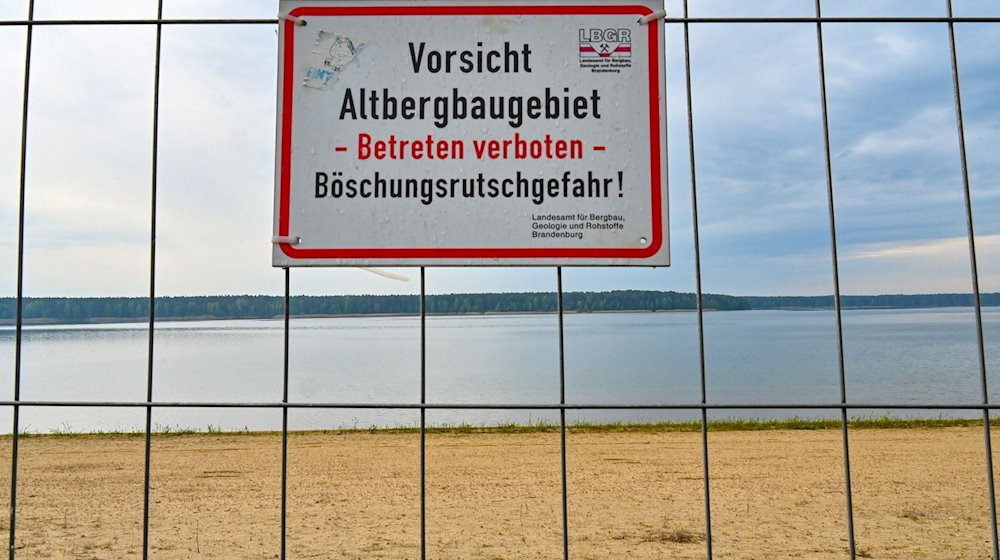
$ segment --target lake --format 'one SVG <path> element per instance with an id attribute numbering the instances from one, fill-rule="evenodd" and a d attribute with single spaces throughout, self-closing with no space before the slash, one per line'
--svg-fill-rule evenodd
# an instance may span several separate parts
<path id="1" fill-rule="evenodd" d="M 903 310 L 850 310 L 843 312 L 847 398 L 857 403 L 981 403 L 981 395 L 974 315 L 971 308 Z M 706 385 L 709 403 L 838 403 L 840 398 L 836 356 L 835 319 L 833 311 L 743 311 L 705 313 Z M 566 402 L 612 404 L 697 403 L 701 400 L 696 313 L 597 313 L 565 315 Z M 427 403 L 559 403 L 558 317 L 554 315 L 431 316 L 427 320 Z M 292 320 L 291 324 L 289 398 L 293 402 L 376 403 L 420 402 L 420 334 L 418 317 L 348 317 Z M 278 319 L 158 323 L 155 336 L 154 401 L 278 402 L 282 396 L 283 323 Z M 147 372 L 147 324 L 28 326 L 23 331 L 21 398 L 25 400 L 145 401 Z M 24 407 L 20 428 L 34 432 L 142 429 L 145 408 Z M 176 429 L 281 429 L 280 409 L 154 409 L 154 427 Z M 291 409 L 289 419 L 291 429 L 418 425 L 418 410 Z M 428 410 L 427 421 L 433 424 L 491 424 L 503 422 L 558 422 L 558 411 L 520 410 Z M 592 410 L 566 412 L 570 421 L 649 421 L 699 418 L 698 410 Z M 983 313 L 991 403 L 1000 399 L 1000 308 L 986 308 Z M 0 384 L 7 400 L 13 397 L 14 329 L 0 327 Z M 839 411 L 758 409 L 710 411 L 711 417 L 838 417 Z M 898 416 L 977 416 L 977 411 L 895 411 Z M 0 431 L 10 433 L 11 410 L 0 410 Z M 883 415 L 883 410 L 857 410 L 856 416 Z"/>

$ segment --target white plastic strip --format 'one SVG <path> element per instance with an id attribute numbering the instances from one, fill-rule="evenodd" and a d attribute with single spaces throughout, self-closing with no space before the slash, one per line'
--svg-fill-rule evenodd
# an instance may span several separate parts
<path id="1" fill-rule="evenodd" d="M 409 278 L 408 277 L 392 273 L 390 273 L 380 269 L 367 267 L 359 267 L 360 269 L 386 278 L 403 282 L 408 282 Z"/>
<path id="2" fill-rule="evenodd" d="M 271 240 L 272 244 L 277 244 L 282 243 L 294 245 L 301 242 L 301 238 L 297 236 L 272 236 Z"/>
<path id="3" fill-rule="evenodd" d="M 306 22 L 305 20 L 295 16 L 284 14 L 279 13 L 277 17 L 280 19 L 292 22 L 298 26 L 305 26 Z"/>
<path id="4" fill-rule="evenodd" d="M 640 25 L 645 25 L 651 22 L 656 20 L 665 19 L 667 14 L 665 10 L 660 10 L 639 18 L 637 23 Z"/>

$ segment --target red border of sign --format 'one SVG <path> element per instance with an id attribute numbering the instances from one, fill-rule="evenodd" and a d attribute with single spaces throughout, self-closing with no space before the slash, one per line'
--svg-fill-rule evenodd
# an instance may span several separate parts
<path id="1" fill-rule="evenodd" d="M 279 244 L 283 254 L 294 259 L 428 259 L 581 258 L 648 258 L 657 254 L 663 242 L 661 185 L 661 143 L 659 89 L 659 62 L 660 58 L 659 21 L 648 22 L 649 90 L 649 118 L 650 136 L 652 239 L 650 245 L 640 248 L 339 248 L 298 249 L 289 243 Z M 479 6 L 369 6 L 321 7 L 301 6 L 292 10 L 289 15 L 300 17 L 313 15 L 322 16 L 429 16 L 522 15 L 647 15 L 653 13 L 647 6 L 529 5 L 483 5 Z M 294 21 L 284 20 L 284 35 L 280 161 L 280 200 L 278 224 L 278 236 L 289 236 L 293 80 L 294 62 Z"/>

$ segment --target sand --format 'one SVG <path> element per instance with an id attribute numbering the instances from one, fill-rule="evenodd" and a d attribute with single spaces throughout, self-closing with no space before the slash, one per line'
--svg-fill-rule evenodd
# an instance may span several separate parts
<path id="1" fill-rule="evenodd" d="M 851 430 L 854 515 L 859 558 L 989 558 L 991 544 L 982 428 Z M 714 558 L 848 558 L 848 531 L 840 434 L 839 430 L 710 432 L 712 542 Z M 611 433 L 570 433 L 567 437 L 569 544 L 571 558 L 706 558 L 705 515 L 700 434 L 669 432 Z M 563 542 L 559 433 L 427 435 L 427 556 L 434 559 L 561 558 Z M 289 439 L 287 558 L 420 558 L 420 494 L 419 435 L 361 432 L 292 434 Z M 280 436 L 271 434 L 233 435 L 154 436 L 151 479 L 150 558 L 278 559 L 280 548 Z M 141 558 L 144 438 L 123 436 L 33 437 L 20 440 L 17 522 L 17 558 Z M 1 441 L 0 499 L 9 500 L 10 440 Z M 6 531 L 10 519 L 4 514 L 0 522 Z"/>

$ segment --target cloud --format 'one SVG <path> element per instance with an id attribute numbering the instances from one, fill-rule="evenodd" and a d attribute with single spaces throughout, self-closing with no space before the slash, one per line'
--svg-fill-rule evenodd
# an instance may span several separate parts
<path id="1" fill-rule="evenodd" d="M 963 237 L 922 240 L 907 243 L 875 243 L 856 245 L 843 253 L 841 257 L 843 261 L 876 259 L 901 261 L 917 259 L 937 259 L 950 258 L 968 251 L 968 239 Z M 984 248 L 993 247 L 1000 247 L 1000 236 L 980 236 L 976 242 Z"/>
<path id="2" fill-rule="evenodd" d="M 82 2 L 75 0 L 46 0 L 42 2 L 36 2 L 34 17 L 38 19 L 119 19 L 152 18 L 156 15 L 156 0 L 101 0 Z"/>
<path id="3" fill-rule="evenodd" d="M 148 283 L 131 281 L 138 257 L 148 266 L 152 156 L 153 27 L 39 28 L 34 39 L 26 198 L 26 278 L 30 293 L 53 295 L 136 295 Z M 161 89 L 157 232 L 160 293 L 226 293 L 276 291 L 268 244 L 273 186 L 275 39 L 272 26 L 165 28 Z M 16 225 L 17 196 L 6 196 L 0 204 L 0 214 L 16 218 L 6 222 Z M 14 135 L 4 135 L 5 153 L 17 153 Z M 82 264 L 77 275 L 63 274 L 67 262 Z M 11 242 L 0 255 L 13 261 L 16 248 Z M 123 262 L 113 267 L 113 254 Z"/>
<path id="4" fill-rule="evenodd" d="M 830 290 L 829 232 L 815 27 L 811 24 L 691 25 L 694 112 L 702 255 L 707 290 L 737 293 L 813 293 Z M 946 26 L 940 25 L 824 25 L 836 209 L 845 284 L 855 293 L 964 290 L 969 285 L 964 210 Z M 152 111 L 152 55 L 154 27 L 36 28 L 29 128 L 26 259 L 30 293 L 52 295 L 141 295 L 147 283 Z M 274 26 L 189 26 L 164 28 L 158 188 L 158 289 L 163 293 L 279 293 L 282 274 L 270 267 L 270 234 L 272 217 L 276 40 Z M 1000 63 L 994 53 L 1000 34 L 996 25 L 957 25 L 970 175 L 984 282 L 999 290 L 1000 162 L 995 148 L 1000 142 Z M 693 289 L 693 248 L 681 25 L 666 25 L 673 267 L 668 270 L 567 268 L 568 289 Z M 0 88 L 0 266 L 7 271 L 15 263 L 20 87 Z M 547 269 L 443 269 L 428 271 L 431 292 L 552 290 L 554 272 Z M 295 270 L 292 289 L 301 293 L 412 293 L 417 287 L 415 269 L 403 269 L 414 281 L 404 285 L 352 270 Z M 793 0 L 751 3 L 732 0 L 692 3 L 692 16 L 811 16 L 814 5 Z M 166 17 L 273 17 L 274 2 L 173 0 L 165 3 Z M 39 17 L 151 17 L 156 2 L 49 2 L 39 4 Z M 943 3 L 849 1 L 824 3 L 824 15 L 943 15 Z M 0 72 L 19 79 L 23 57 L 23 30 L 0 28 Z M 997 12 L 994 3 L 962 2 L 956 10 Z M 0 5 L 0 17 L 21 18 L 23 9 Z M 0 293 L 13 293 L 13 273 L 0 278 Z M 669 0 L 668 14 L 680 15 L 681 2 Z"/>
<path id="5" fill-rule="evenodd" d="M 839 0 L 835 2 L 823 2 L 823 15 L 829 17 L 941 17 L 946 15 L 946 5 L 942 2 L 933 2 L 906 0 L 881 0 L 877 2 L 872 2 L 868 0 Z"/>
<path id="6" fill-rule="evenodd" d="M 954 106 L 924 108 L 907 117 L 905 121 L 894 127 L 866 132 L 847 152 L 862 157 L 884 158 L 889 157 L 913 157 L 918 158 L 942 155 L 943 148 L 954 147 L 957 153 L 957 142 L 955 128 L 955 115 Z"/>
<path id="7" fill-rule="evenodd" d="M 842 259 L 842 276 L 851 293 L 899 293 L 970 292 L 972 288 L 968 241 L 963 237 L 948 238 L 888 244 L 872 243 L 847 248 Z M 983 235 L 976 238 L 980 288 L 983 292 L 1000 290 L 1000 235 Z"/>
<path id="8" fill-rule="evenodd" d="M 962 236 L 934 239 L 917 239 L 893 242 L 855 243 L 842 244 L 838 252 L 842 293 L 853 294 L 970 292 L 972 286 L 968 238 Z M 832 287 L 832 257 L 829 248 L 825 250 L 793 253 L 766 260 L 768 265 L 783 269 L 800 271 L 800 280 L 819 278 L 819 285 L 826 283 Z M 1000 234 L 976 236 L 976 245 L 980 288 L 982 292 L 1000 291 Z M 806 288 L 805 281 L 787 288 L 788 293 L 814 294 L 822 292 Z"/>

